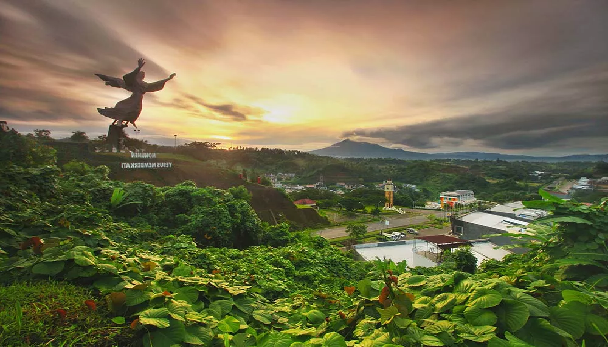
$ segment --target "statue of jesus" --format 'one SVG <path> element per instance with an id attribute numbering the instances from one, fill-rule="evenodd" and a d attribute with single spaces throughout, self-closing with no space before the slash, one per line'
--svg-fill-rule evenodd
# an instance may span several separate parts
<path id="1" fill-rule="evenodd" d="M 120 78 L 112 77 L 101 74 L 95 74 L 109 86 L 126 89 L 132 93 L 130 97 L 117 103 L 113 108 L 97 108 L 98 112 L 102 115 L 109 118 L 114 119 L 113 126 L 118 122 L 122 125 L 126 126 L 130 123 L 137 128 L 135 122 L 141 113 L 143 96 L 146 92 L 155 92 L 163 89 L 166 82 L 174 78 L 177 74 L 173 73 L 167 78 L 156 82 L 150 83 L 143 81 L 145 74 L 141 69 L 145 63 L 144 59 L 140 58 L 136 69 Z"/>

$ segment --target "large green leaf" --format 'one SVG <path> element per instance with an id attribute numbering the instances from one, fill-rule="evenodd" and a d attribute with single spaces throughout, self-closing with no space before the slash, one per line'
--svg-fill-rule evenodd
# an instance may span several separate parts
<path id="1" fill-rule="evenodd" d="M 431 302 L 425 306 L 421 307 L 415 310 L 414 317 L 417 320 L 425 319 L 431 316 L 431 315 L 434 311 L 434 306 Z"/>
<path id="2" fill-rule="evenodd" d="M 467 294 L 473 291 L 477 284 L 475 281 L 469 279 L 465 279 L 457 284 L 454 289 L 454 292 L 461 293 L 465 293 Z"/>
<path id="3" fill-rule="evenodd" d="M 254 311 L 256 306 L 256 302 L 254 299 L 245 297 L 241 297 L 234 300 L 234 305 L 241 311 L 245 313 L 250 314 Z"/>
<path id="4" fill-rule="evenodd" d="M 468 326 L 463 327 L 464 331 L 461 332 L 457 335 L 465 339 L 477 342 L 485 342 L 490 340 L 496 336 L 494 332 L 497 328 L 493 326 Z"/>
<path id="5" fill-rule="evenodd" d="M 225 318 L 221 320 L 218 324 L 218 328 L 223 332 L 228 333 L 233 333 L 237 332 L 240 328 L 240 321 L 234 317 L 230 316 L 226 316 Z"/>
<path id="6" fill-rule="evenodd" d="M 493 307 L 499 304 L 502 300 L 502 296 L 499 292 L 495 290 L 482 287 L 475 289 L 469 298 L 468 306 L 476 306 L 480 308 L 486 308 Z"/>
<path id="7" fill-rule="evenodd" d="M 578 311 L 574 310 L 570 310 L 566 308 L 560 307 L 550 307 L 550 319 L 552 324 L 557 327 L 569 333 L 573 338 L 578 339 L 584 334 L 585 330 L 585 315 Z"/>
<path id="8" fill-rule="evenodd" d="M 219 312 L 220 317 L 222 317 L 226 315 L 232 311 L 233 301 L 231 300 L 214 300 L 208 307 L 212 310 Z"/>
<path id="9" fill-rule="evenodd" d="M 588 314 L 586 318 L 586 330 L 589 334 L 598 335 L 608 335 L 608 321 L 606 318 L 593 314 Z"/>
<path id="10" fill-rule="evenodd" d="M 519 339 L 507 331 L 504 336 L 508 339 L 506 341 L 498 338 L 496 337 L 488 341 L 488 347 L 535 347 Z"/>
<path id="11" fill-rule="evenodd" d="M 185 317 L 187 313 L 191 311 L 191 305 L 185 302 L 181 301 L 172 300 L 166 306 L 169 311 L 170 316 L 175 319 L 182 321 L 185 321 Z"/>
<path id="12" fill-rule="evenodd" d="M 149 300 L 152 296 L 151 292 L 146 292 L 142 290 L 134 289 L 130 289 L 126 291 L 126 305 L 129 306 L 134 306 L 140 304 Z"/>
<path id="13" fill-rule="evenodd" d="M 579 291 L 575 290 L 563 290 L 561 293 L 564 300 L 568 303 L 573 301 L 577 301 L 582 303 L 585 304 L 591 304 L 592 300 L 588 295 Z"/>
<path id="14" fill-rule="evenodd" d="M 456 302 L 456 297 L 454 294 L 450 293 L 442 293 L 438 295 L 433 299 L 433 302 L 435 306 L 435 313 L 439 313 L 443 312 L 452 308 Z"/>
<path id="15" fill-rule="evenodd" d="M 292 335 L 297 336 L 303 336 L 307 335 L 310 336 L 316 336 L 317 334 L 317 328 L 314 327 L 310 327 L 305 329 L 299 328 L 295 328 L 284 330 L 282 330 L 283 333 Z"/>
<path id="16" fill-rule="evenodd" d="M 170 321 L 168 317 L 169 315 L 169 310 L 166 308 L 160 308 L 158 309 L 149 309 L 141 312 L 139 316 L 139 323 L 146 325 L 152 325 L 161 328 L 166 328 L 170 326 Z"/>
<path id="17" fill-rule="evenodd" d="M 212 330 L 208 328 L 196 325 L 198 326 L 189 326 L 185 328 L 184 342 L 195 345 L 202 345 L 207 346 L 211 344 L 214 335 Z"/>
<path id="18" fill-rule="evenodd" d="M 424 327 L 424 331 L 434 334 L 439 334 L 443 332 L 445 332 L 449 333 L 453 332 L 456 325 L 455 323 L 446 320 L 442 320 L 436 321 L 427 320 L 425 324 L 430 323 Z"/>
<path id="19" fill-rule="evenodd" d="M 361 296 L 367 298 L 371 298 L 371 294 L 372 286 L 371 280 L 366 278 L 358 282 L 358 289 L 361 294 Z"/>
<path id="20" fill-rule="evenodd" d="M 385 309 L 377 308 L 376 307 L 377 310 L 380 314 L 380 320 L 383 325 L 385 325 L 391 322 L 394 317 L 400 314 L 397 308 L 393 306 L 391 306 Z"/>
<path id="21" fill-rule="evenodd" d="M 326 317 L 325 314 L 318 310 L 311 310 L 303 314 L 307 317 L 307 318 L 310 323 L 314 325 L 318 325 L 323 323 L 324 322 Z"/>
<path id="22" fill-rule="evenodd" d="M 430 335 L 425 335 L 421 337 L 420 342 L 425 346 L 444 346 L 444 343 L 438 338 L 434 336 Z"/>
<path id="23" fill-rule="evenodd" d="M 252 312 L 252 317 L 256 320 L 262 323 L 267 325 L 272 323 L 272 316 L 267 312 L 263 310 L 256 310 Z"/>
<path id="24" fill-rule="evenodd" d="M 335 332 L 331 332 L 326 334 L 323 338 L 323 346 L 326 347 L 346 347 L 347 345 L 344 339 L 344 337 L 339 334 Z"/>
<path id="25" fill-rule="evenodd" d="M 531 318 L 522 329 L 518 330 L 515 336 L 536 347 L 548 347 L 563 346 L 563 339 L 555 330 L 547 320 L 542 318 Z"/>
<path id="26" fill-rule="evenodd" d="M 96 259 L 91 252 L 87 251 L 82 251 L 74 255 L 74 261 L 77 265 L 82 266 L 88 266 L 95 265 L 96 263 Z"/>
<path id="27" fill-rule="evenodd" d="M 43 275 L 54 276 L 61 272 L 63 269 L 66 261 L 54 261 L 52 262 L 42 262 L 35 264 L 32 268 L 32 273 L 37 274 Z"/>
<path id="28" fill-rule="evenodd" d="M 498 326 L 504 331 L 508 331 L 515 332 L 522 328 L 528 320 L 530 313 L 528 307 L 524 304 L 511 299 L 504 299 L 498 307 L 497 306 L 496 312 L 498 319 Z"/>
<path id="29" fill-rule="evenodd" d="M 490 326 L 496 324 L 498 318 L 496 314 L 492 311 L 488 309 L 482 309 L 476 306 L 472 306 L 466 308 L 464 312 L 465 317 L 470 324 L 476 326 Z"/>
<path id="30" fill-rule="evenodd" d="M 113 265 L 112 264 L 98 263 L 97 265 L 96 263 L 96 268 L 101 272 L 109 273 L 114 274 L 118 274 L 118 272 L 117 268 Z"/>
<path id="31" fill-rule="evenodd" d="M 197 289 L 193 287 L 181 287 L 176 290 L 174 294 L 174 298 L 177 300 L 183 300 L 189 303 L 193 303 L 197 301 L 198 299 L 199 293 L 198 289 Z"/>
<path id="32" fill-rule="evenodd" d="M 270 332 L 259 336 L 258 343 L 258 347 L 289 347 L 293 341 L 290 335 L 275 331 Z"/>
<path id="33" fill-rule="evenodd" d="M 406 280 L 406 284 L 411 287 L 417 287 L 426 284 L 427 280 L 426 276 L 420 275 L 415 275 L 410 277 Z"/>
<path id="34" fill-rule="evenodd" d="M 186 332 L 184 324 L 178 321 L 171 320 L 170 327 L 168 324 L 168 327 L 163 329 L 158 329 L 153 331 L 149 334 L 144 334 L 143 342 L 145 347 L 173 346 L 177 345 L 179 346 L 186 336 Z"/>
<path id="35" fill-rule="evenodd" d="M 512 298 L 517 301 L 523 303 L 529 308 L 530 316 L 547 317 L 549 316 L 549 309 L 547 305 L 541 301 L 525 293 L 519 292 L 510 294 Z"/>
<path id="36" fill-rule="evenodd" d="M 564 201 L 563 199 L 556 197 L 552 195 L 546 191 L 542 189 L 539 189 L 539 195 L 545 200 L 551 202 L 563 203 Z"/>

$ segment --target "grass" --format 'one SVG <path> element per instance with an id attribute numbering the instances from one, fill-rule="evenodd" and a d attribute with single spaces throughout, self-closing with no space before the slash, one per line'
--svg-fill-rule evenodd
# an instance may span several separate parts
<path id="1" fill-rule="evenodd" d="M 133 333 L 127 325 L 118 326 L 112 322 L 104 300 L 96 297 L 89 290 L 62 282 L 48 281 L 38 282 L 16 282 L 6 286 L 0 286 L 0 346 L 7 346 L 46 345 L 55 346 L 97 346 L 128 345 L 133 339 Z M 85 304 L 85 300 L 93 300 L 96 306 L 95 310 Z"/>

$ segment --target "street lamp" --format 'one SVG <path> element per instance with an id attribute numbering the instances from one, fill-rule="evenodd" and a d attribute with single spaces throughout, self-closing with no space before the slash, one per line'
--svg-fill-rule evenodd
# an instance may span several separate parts
<path id="1" fill-rule="evenodd" d="M 178 147 L 177 146 L 177 134 L 174 134 L 174 148 Z"/>

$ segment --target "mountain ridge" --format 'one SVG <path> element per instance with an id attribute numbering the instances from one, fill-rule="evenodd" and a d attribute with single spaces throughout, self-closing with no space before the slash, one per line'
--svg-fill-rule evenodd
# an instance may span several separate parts
<path id="1" fill-rule="evenodd" d="M 387 158 L 407 160 L 427 160 L 442 159 L 483 160 L 526 161 L 560 162 L 567 161 L 604 161 L 608 160 L 608 154 L 590 155 L 592 154 L 583 154 L 563 156 L 558 157 L 546 156 L 515 155 L 489 152 L 459 152 L 429 153 L 409 151 L 401 149 L 388 148 L 380 145 L 366 142 L 359 142 L 346 139 L 327 147 L 308 152 L 317 155 L 344 158 Z"/>

